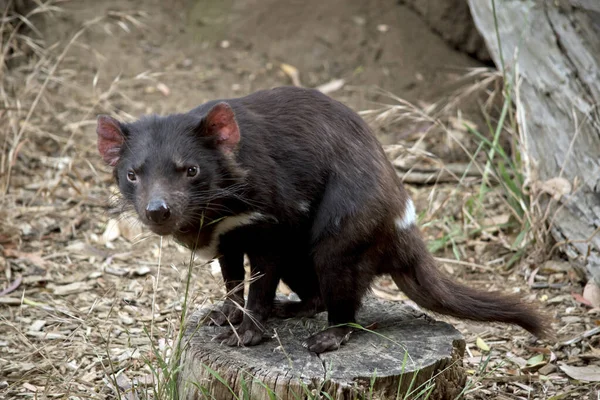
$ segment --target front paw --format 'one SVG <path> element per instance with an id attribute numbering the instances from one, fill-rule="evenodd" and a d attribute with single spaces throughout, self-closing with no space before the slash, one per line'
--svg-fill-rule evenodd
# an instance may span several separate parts
<path id="1" fill-rule="evenodd" d="M 231 346 L 251 346 L 259 344 L 263 339 L 263 330 L 260 328 L 252 321 L 244 320 L 240 326 L 236 329 L 230 329 L 216 336 L 213 340 Z"/>
<path id="2" fill-rule="evenodd" d="M 341 326 L 343 327 L 334 327 L 328 328 L 310 337 L 301 344 L 310 351 L 319 354 L 328 351 L 338 350 L 342 345 L 348 341 L 349 337 L 352 332 L 351 328 Z"/>
<path id="3" fill-rule="evenodd" d="M 207 325 L 213 325 L 222 326 L 228 324 L 236 325 L 242 322 L 243 318 L 243 311 L 240 305 L 235 304 L 232 300 L 226 300 L 220 310 L 212 310 L 207 317 Z"/>

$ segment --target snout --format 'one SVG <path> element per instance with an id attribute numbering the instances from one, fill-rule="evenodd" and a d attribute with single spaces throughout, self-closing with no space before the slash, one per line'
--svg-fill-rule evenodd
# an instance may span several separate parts
<path id="1" fill-rule="evenodd" d="M 147 219 L 153 223 L 158 225 L 162 225 L 168 222 L 171 217 L 171 210 L 165 200 L 161 199 L 153 199 L 149 201 L 146 207 L 145 212 Z"/>

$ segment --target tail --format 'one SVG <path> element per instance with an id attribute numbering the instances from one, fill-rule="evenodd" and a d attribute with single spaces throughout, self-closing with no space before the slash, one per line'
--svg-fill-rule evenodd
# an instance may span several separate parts
<path id="1" fill-rule="evenodd" d="M 396 259 L 400 265 L 395 265 L 390 274 L 397 285 L 408 297 L 420 306 L 436 313 L 477 321 L 509 323 L 518 325 L 540 338 L 549 336 L 549 327 L 548 320 L 533 307 L 521 301 L 517 296 L 503 294 L 496 292 L 483 292 L 468 287 L 451 280 L 437 268 L 435 260 L 419 236 L 418 240 L 410 240 L 414 246 L 410 251 L 413 257 L 408 257 L 404 254 Z"/>

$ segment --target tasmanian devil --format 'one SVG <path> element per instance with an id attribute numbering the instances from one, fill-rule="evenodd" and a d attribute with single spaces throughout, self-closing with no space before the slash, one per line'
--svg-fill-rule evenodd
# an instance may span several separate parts
<path id="1" fill-rule="evenodd" d="M 327 310 L 330 327 L 308 338 L 304 344 L 310 350 L 318 353 L 338 348 L 348 337 L 358 308 L 374 277 L 389 273 L 400 289 L 419 305 L 434 312 L 479 321 L 494 321 L 517 324 L 540 337 L 545 331 L 545 320 L 516 297 L 474 290 L 454 282 L 439 271 L 421 236 L 416 220 L 415 207 L 368 125 L 351 109 L 315 90 L 282 87 L 258 92 L 245 97 L 208 102 L 186 113 L 163 116 L 146 116 L 133 123 L 124 123 L 107 116 L 99 116 L 97 125 L 98 149 L 104 161 L 114 168 L 114 176 L 126 203 L 133 206 L 142 222 L 157 235 L 168 235 L 209 260 L 218 256 L 228 295 L 222 309 L 211 313 L 212 323 L 223 324 L 228 321 L 238 325 L 237 334 L 230 329 L 216 338 L 230 345 L 254 345 L 262 340 L 265 320 L 271 315 L 289 317 L 296 315 L 308 316 Z M 278 280 L 283 280 L 301 298 L 300 302 L 276 303 L 274 299 Z M 243 305 L 244 255 L 248 256 L 255 279 L 251 282 L 244 313 L 235 303 Z"/>

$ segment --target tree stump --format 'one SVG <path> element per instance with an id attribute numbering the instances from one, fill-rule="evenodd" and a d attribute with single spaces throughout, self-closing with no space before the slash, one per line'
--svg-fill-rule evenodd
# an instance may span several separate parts
<path id="1" fill-rule="evenodd" d="M 465 343 L 460 333 L 449 324 L 435 320 L 399 302 L 384 301 L 368 296 L 358 316 L 358 322 L 370 330 L 354 332 L 349 342 L 336 351 L 317 355 L 302 347 L 302 341 L 326 326 L 326 313 L 321 313 L 314 318 L 268 319 L 266 328 L 271 337 L 255 347 L 229 347 L 210 340 L 227 327 L 208 326 L 202 322 L 209 309 L 206 307 L 195 312 L 186 324 L 182 347 L 179 382 L 179 394 L 182 399 L 199 399 L 204 398 L 227 399 L 237 397 L 241 399 L 303 399 L 321 392 L 326 392 L 334 399 L 378 398 L 413 398 L 423 391 L 432 390 L 429 399 L 454 399 L 463 388 L 466 381 L 462 366 Z"/>

